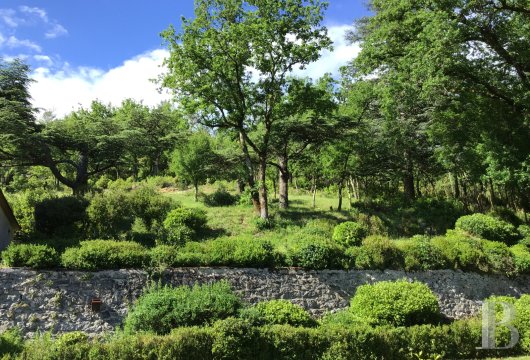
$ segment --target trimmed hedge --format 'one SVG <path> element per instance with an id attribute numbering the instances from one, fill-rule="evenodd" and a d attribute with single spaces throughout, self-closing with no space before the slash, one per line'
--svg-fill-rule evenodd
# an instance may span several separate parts
<path id="1" fill-rule="evenodd" d="M 41 269 L 57 267 L 59 263 L 59 256 L 56 250 L 46 245 L 26 244 L 11 244 L 1 253 L 3 265 L 10 267 L 27 267 L 37 269 Z"/>
<path id="2" fill-rule="evenodd" d="M 201 209 L 178 208 L 169 212 L 163 223 L 164 228 L 166 232 L 166 236 L 165 239 L 160 239 L 160 244 L 171 245 L 181 245 L 187 242 L 197 239 L 199 235 L 203 232 L 207 222 L 206 212 Z"/>
<path id="3" fill-rule="evenodd" d="M 441 319 L 441 315 L 437 298 L 434 294 L 425 284 L 417 282 L 409 282 L 404 280 L 394 282 L 386 281 L 379 282 L 372 285 L 363 285 L 358 287 L 354 296 L 351 300 L 350 311 L 358 318 L 365 323 L 372 325 L 410 326 L 415 325 L 435 323 Z"/>
<path id="4" fill-rule="evenodd" d="M 272 300 L 264 302 L 261 302 L 254 306 L 243 310 L 241 316 L 243 318 L 247 319 L 254 325 L 289 325 L 297 327 L 312 327 L 316 325 L 316 321 L 311 316 L 305 309 L 298 305 L 294 304 L 288 300 L 281 300 Z"/>
<path id="5" fill-rule="evenodd" d="M 505 221 L 486 215 L 477 213 L 477 214 L 468 215 L 460 217 L 456 222 L 455 229 L 459 229 L 467 232 L 472 235 L 485 239 L 495 241 L 503 242 L 508 244 L 516 242 L 519 237 L 519 234 L 513 225 Z"/>
<path id="6" fill-rule="evenodd" d="M 240 298 L 232 292 L 229 283 L 222 281 L 214 284 L 190 287 L 184 286 L 175 288 L 154 286 L 141 296 L 137 300 L 127 316 L 124 327 L 127 333 L 132 333 L 140 331 L 150 332 L 158 334 L 168 334 L 172 329 L 182 326 L 189 326 L 210 324 L 217 320 L 236 315 L 242 304 Z"/>
<path id="7" fill-rule="evenodd" d="M 368 235 L 368 230 L 362 225 L 358 223 L 354 222 L 345 222 L 336 226 L 333 233 L 333 240 L 342 245 L 346 247 L 356 246 L 361 245 L 362 240 Z"/>
<path id="8" fill-rule="evenodd" d="M 25 348 L 18 358 L 28 360 L 113 360 L 176 359 L 199 360 L 240 359 L 280 360 L 330 360 L 375 359 L 397 360 L 447 358 L 454 359 L 485 358 L 492 354 L 474 349 L 480 345 L 481 334 L 480 323 L 472 321 L 458 321 L 449 325 L 437 326 L 427 325 L 396 328 L 373 328 L 365 326 L 308 328 L 294 327 L 287 325 L 266 326 L 261 328 L 249 326 L 244 320 L 230 318 L 219 322 L 209 328 L 190 327 L 175 329 L 170 334 L 163 336 L 145 334 L 116 336 L 104 341 L 98 339 L 83 341 L 64 347 L 55 346 L 55 341 L 45 336 L 26 343 Z"/>
<path id="9" fill-rule="evenodd" d="M 93 271 L 105 269 L 141 268 L 149 263 L 149 253 L 146 248 L 138 243 L 126 241 L 100 240 L 82 241 L 79 247 L 67 249 L 62 255 L 62 265 L 66 268 L 81 270 Z"/>

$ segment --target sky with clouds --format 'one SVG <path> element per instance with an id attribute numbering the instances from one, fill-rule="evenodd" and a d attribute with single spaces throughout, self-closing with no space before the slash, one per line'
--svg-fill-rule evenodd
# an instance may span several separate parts
<path id="1" fill-rule="evenodd" d="M 167 54 L 159 34 L 172 23 L 178 30 L 181 17 L 193 17 L 193 0 L 157 0 L 153 3 L 142 0 L 103 0 L 77 1 L 57 0 L 46 2 L 41 1 L 1 0 L 0 5 L 0 55 L 5 61 L 18 57 L 27 62 L 32 68 L 32 77 L 35 81 L 30 88 L 34 106 L 52 111 L 58 116 L 62 116 L 81 106 L 88 106 L 94 98 L 118 106 L 124 98 L 132 98 L 153 106 L 168 98 L 170 94 L 159 92 L 152 80 L 164 70 L 160 67 Z M 328 28 L 330 38 L 334 41 L 334 51 L 324 51 L 320 60 L 298 74 L 317 78 L 328 72 L 336 74 L 339 68 L 354 57 L 359 51 L 358 46 L 348 44 L 343 37 L 355 19 L 368 14 L 364 0 L 331 0 L 324 22 Z"/>

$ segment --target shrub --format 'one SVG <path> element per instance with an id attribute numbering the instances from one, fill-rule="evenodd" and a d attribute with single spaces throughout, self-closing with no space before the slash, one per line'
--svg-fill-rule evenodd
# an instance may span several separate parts
<path id="1" fill-rule="evenodd" d="M 204 210 L 198 209 L 178 208 L 169 212 L 163 224 L 167 234 L 167 238 L 164 242 L 170 245 L 180 245 L 197 238 L 204 230 L 207 220 L 206 214 Z"/>
<path id="2" fill-rule="evenodd" d="M 516 272 L 518 274 L 526 274 L 530 273 L 530 252 L 528 249 L 528 247 L 522 244 L 517 244 L 519 245 L 511 246 L 510 250 L 512 254 Z"/>
<path id="3" fill-rule="evenodd" d="M 317 324 L 316 323 L 307 311 L 300 306 L 293 303 L 287 300 L 269 300 L 271 301 L 261 302 L 249 309 L 251 311 L 243 312 L 243 318 L 247 317 L 253 320 L 252 322 L 256 325 L 273 325 L 278 324 L 289 325 L 297 327 L 311 327 Z"/>
<path id="4" fill-rule="evenodd" d="M 16 355 L 23 351 L 24 346 L 24 342 L 21 333 L 18 329 L 14 328 L 15 329 L 6 330 L 0 334 L 0 356 L 12 355 Z"/>
<path id="5" fill-rule="evenodd" d="M 362 225 L 355 222 L 345 222 L 336 226 L 333 233 L 333 240 L 342 245 L 346 247 L 355 246 L 360 245 L 362 241 L 367 235 L 367 229 Z"/>
<path id="6" fill-rule="evenodd" d="M 530 226 L 528 225 L 520 225 L 517 229 L 521 237 L 524 238 L 530 239 Z"/>
<path id="7" fill-rule="evenodd" d="M 256 217 L 252 219 L 252 223 L 257 231 L 264 231 L 273 229 L 275 227 L 275 223 L 273 219 L 271 218 L 267 219 L 263 219 L 260 217 Z"/>
<path id="8" fill-rule="evenodd" d="M 302 227 L 301 232 L 306 236 L 311 236 L 325 238 L 331 238 L 333 234 L 334 229 L 336 225 L 336 221 L 328 219 L 324 219 L 318 218 L 320 219 L 314 219 L 310 220 Z"/>
<path id="9" fill-rule="evenodd" d="M 386 281 L 379 282 L 372 285 L 363 285 L 358 287 L 354 296 L 351 301 L 350 310 L 354 315 L 371 325 L 380 325 L 407 326 L 432 323 L 439 321 L 440 317 L 440 311 L 437 298 L 429 288 L 424 284 L 417 282 L 409 282 L 404 280 L 394 282 Z"/>
<path id="10" fill-rule="evenodd" d="M 129 193 L 129 200 L 131 204 L 131 208 L 135 216 L 143 221 L 149 231 L 153 230 L 154 226 L 161 225 L 164 220 L 170 211 L 176 207 L 176 204 L 169 198 L 158 193 L 154 187 L 146 186 L 142 186 Z"/>
<path id="11" fill-rule="evenodd" d="M 403 260 L 401 252 L 391 240 L 382 236 L 370 236 L 363 241 L 362 245 L 356 254 L 355 263 L 356 268 L 361 269 L 378 269 L 382 270 L 387 269 L 401 269 L 403 266 Z"/>
<path id="12" fill-rule="evenodd" d="M 292 359 L 309 360 L 320 359 L 325 350 L 329 345 L 329 340 L 325 333 L 316 329 L 311 328 L 295 327 L 288 325 L 274 325 L 264 327 L 260 329 L 260 340 L 259 353 L 266 354 L 266 359 Z"/>
<path id="13" fill-rule="evenodd" d="M 106 239 L 117 238 L 122 234 L 128 231 L 131 227 L 134 221 L 134 215 L 130 201 L 127 193 L 122 190 L 116 190 L 112 191 L 106 191 L 100 194 L 95 195 L 87 209 L 90 226 L 90 233 L 92 237 Z"/>
<path id="14" fill-rule="evenodd" d="M 467 232 L 472 235 L 485 239 L 494 241 L 498 241 L 506 243 L 512 243 L 518 239 L 519 235 L 514 226 L 507 222 L 493 217 L 482 214 L 475 214 L 471 215 L 467 215 L 459 218 L 456 223 L 456 228 Z"/>
<path id="15" fill-rule="evenodd" d="M 515 271 L 515 267 L 513 258 L 509 248 L 506 244 L 490 241 L 483 241 L 482 244 L 484 251 L 484 253 L 488 260 L 489 268 L 489 272 L 494 273 L 510 275 L 513 275 Z"/>
<path id="16" fill-rule="evenodd" d="M 35 206 L 46 199 L 52 198 L 53 195 L 41 189 L 32 189 L 14 194 L 5 193 L 5 194 L 12 208 L 14 214 L 23 232 L 30 233 L 34 232 L 35 228 Z"/>
<path id="17" fill-rule="evenodd" d="M 443 269 L 447 268 L 448 261 L 441 250 L 432 244 L 430 238 L 423 236 L 415 236 L 409 240 L 398 242 L 401 246 L 404 256 L 404 260 L 405 270 L 409 271 L 414 270 L 430 270 Z"/>
<path id="18" fill-rule="evenodd" d="M 270 242 L 266 240 L 247 238 L 221 238 L 209 242 L 205 244 L 205 251 L 209 265 L 220 266 L 255 267 L 261 268 L 274 266 L 275 262 L 275 252 Z"/>
<path id="19" fill-rule="evenodd" d="M 11 244 L 1 253 L 3 264 L 9 267 L 28 267 L 37 269 L 57 267 L 59 264 L 59 257 L 55 249 L 45 245 L 25 244 Z"/>
<path id="20" fill-rule="evenodd" d="M 224 320 L 220 320 L 215 323 L 212 329 L 213 336 L 212 353 L 215 359 L 224 359 L 228 360 L 235 359 L 242 360 L 249 359 L 255 359 L 259 333 L 256 328 L 252 327 L 247 321 L 231 317 Z"/>
<path id="21" fill-rule="evenodd" d="M 92 240 L 81 242 L 79 247 L 67 249 L 62 255 L 62 263 L 64 267 L 72 269 L 92 271 L 106 269 L 135 268 L 140 268 L 148 263 L 148 250 L 139 244 L 134 242 L 106 240 Z"/>
<path id="22" fill-rule="evenodd" d="M 204 202 L 206 206 L 215 207 L 227 206 L 231 206 L 237 204 L 239 200 L 237 196 L 231 195 L 228 191 L 221 189 L 217 189 L 214 193 L 204 196 Z"/>
<path id="23" fill-rule="evenodd" d="M 209 285 L 195 286 L 191 288 L 186 286 L 176 288 L 155 286 L 149 289 L 141 296 L 137 300 L 125 319 L 125 332 L 145 331 L 160 334 L 168 334 L 172 329 L 182 326 L 189 326 L 210 324 L 217 320 L 236 315 L 238 310 L 241 306 L 241 300 L 232 291 L 227 282 L 223 281 Z"/>
<path id="24" fill-rule="evenodd" d="M 484 253 L 482 246 L 482 241 L 478 239 L 470 237 L 464 233 L 457 231 L 448 231 L 447 236 L 432 238 L 431 243 L 441 251 L 444 256 L 455 269 L 460 269 L 466 271 L 488 271 L 489 266 L 487 257 Z"/>
<path id="25" fill-rule="evenodd" d="M 65 197 L 53 198 L 42 200 L 35 205 L 35 230 L 50 236 L 58 234 L 63 235 L 74 236 L 80 233 L 87 219 L 86 212 L 88 205 L 88 200 L 70 196 Z"/>
<path id="26" fill-rule="evenodd" d="M 314 270 L 336 268 L 340 266 L 341 258 L 342 254 L 339 248 L 335 245 L 326 241 L 321 240 L 316 242 L 304 243 L 297 253 L 293 254 L 293 262 L 299 266 L 308 269 L 316 269 Z"/>

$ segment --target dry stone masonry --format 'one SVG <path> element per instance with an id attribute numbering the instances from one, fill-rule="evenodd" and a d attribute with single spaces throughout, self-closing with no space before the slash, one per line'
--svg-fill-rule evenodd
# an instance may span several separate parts
<path id="1" fill-rule="evenodd" d="M 0 331 L 19 326 L 28 337 L 38 331 L 66 332 L 81 331 L 91 334 L 113 331 L 126 316 L 128 308 L 147 286 L 154 281 L 175 286 L 209 283 L 224 279 L 230 282 L 235 290 L 249 303 L 272 299 L 288 299 L 304 307 L 316 316 L 347 307 L 350 299 L 359 285 L 385 280 L 414 279 L 427 284 L 438 296 L 442 312 L 450 318 L 463 318 L 476 314 L 480 308 L 482 300 L 492 295 L 519 295 L 530 292 L 530 276 L 522 276 L 515 279 L 509 279 L 502 276 L 486 275 L 447 270 L 406 273 L 402 271 L 306 271 L 291 269 L 278 269 L 180 268 L 165 271 L 155 275 L 139 270 L 127 270 L 92 272 L 58 271 L 36 271 L 21 269 L 0 269 Z M 92 306 L 93 299 L 101 299 L 101 308 Z"/>

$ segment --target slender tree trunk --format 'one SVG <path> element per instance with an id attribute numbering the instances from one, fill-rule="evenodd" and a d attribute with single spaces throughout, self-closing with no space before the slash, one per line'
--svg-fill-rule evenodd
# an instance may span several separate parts
<path id="1" fill-rule="evenodd" d="M 245 190 L 245 185 L 244 181 L 238 178 L 237 183 L 237 189 L 239 194 L 242 194 Z"/>
<path id="2" fill-rule="evenodd" d="M 494 187 L 491 178 L 488 179 L 489 192 L 490 196 L 489 197 L 490 204 L 490 208 L 493 209 L 496 202 L 496 197 Z"/>
<path id="3" fill-rule="evenodd" d="M 337 211 L 342 211 L 342 201 L 343 193 L 342 195 L 343 189 L 343 179 L 341 179 L 338 185 L 338 204 Z"/>
<path id="4" fill-rule="evenodd" d="M 453 190 L 453 194 L 455 199 L 459 199 L 461 195 L 460 191 L 459 180 L 458 174 L 455 172 L 452 173 Z"/>
<path id="5" fill-rule="evenodd" d="M 406 167 L 406 171 L 403 177 L 404 192 L 406 199 L 410 201 L 415 199 L 416 195 L 415 190 L 415 183 L 413 163 L 407 150 L 405 153 Z"/>
<path id="6" fill-rule="evenodd" d="M 315 209 L 316 207 L 316 193 L 317 191 L 316 178 L 317 177 L 313 176 L 312 187 L 312 208 Z"/>
<path id="7" fill-rule="evenodd" d="M 260 217 L 264 220 L 268 220 L 269 216 L 268 209 L 268 200 L 267 196 L 266 177 L 266 167 L 267 169 L 266 157 L 260 157 L 259 170 L 259 195 L 260 213 Z"/>
<path id="8" fill-rule="evenodd" d="M 274 198 L 275 200 L 277 197 L 277 182 L 276 177 L 273 176 L 272 179 L 273 184 Z"/>
<path id="9" fill-rule="evenodd" d="M 247 144 L 245 140 L 244 134 L 240 131 L 240 145 L 244 155 L 245 164 L 247 175 L 247 181 L 250 188 L 251 196 L 254 208 L 257 213 L 261 213 L 260 198 L 258 191 L 256 189 L 254 178 L 254 168 L 249 152 Z"/>
<path id="10" fill-rule="evenodd" d="M 349 208 L 352 209 L 352 194 L 353 190 L 350 190 L 350 185 L 348 181 L 346 181 L 346 187 L 348 198 L 349 204 Z"/>
<path id="11" fill-rule="evenodd" d="M 195 202 L 198 202 L 198 193 L 199 195 L 198 183 L 196 180 L 194 183 L 194 196 Z"/>
<path id="12" fill-rule="evenodd" d="M 287 209 L 289 206 L 288 190 L 289 184 L 288 158 L 286 152 L 285 154 L 278 157 L 279 175 L 279 209 Z"/>

